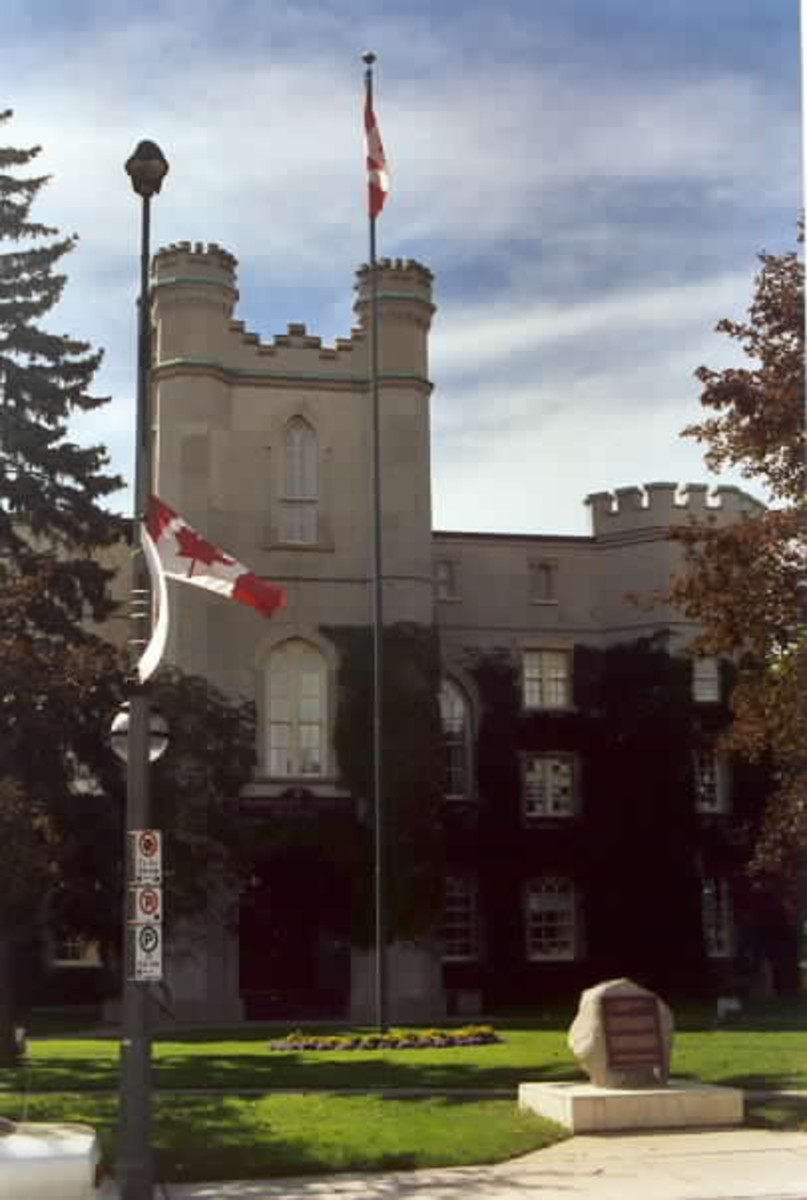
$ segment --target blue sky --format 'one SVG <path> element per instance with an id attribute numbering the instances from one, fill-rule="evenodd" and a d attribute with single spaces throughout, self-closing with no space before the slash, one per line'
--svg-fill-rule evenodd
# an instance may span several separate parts
<path id="1" fill-rule="evenodd" d="M 379 225 L 380 253 L 418 258 L 435 270 L 438 311 L 432 336 L 434 513 L 438 527 L 536 532 L 587 532 L 586 493 L 651 480 L 706 479 L 698 446 L 677 436 L 699 413 L 695 367 L 731 361 L 730 344 L 712 329 L 720 316 L 741 314 L 748 303 L 757 252 L 793 249 L 800 196 L 798 3 L 790 0 L 544 0 L 540 3 L 310 2 L 106 0 L 5 0 L 3 106 L 16 109 L 6 142 L 44 145 L 40 165 L 54 176 L 36 215 L 80 236 L 61 310 L 48 322 L 107 349 L 98 385 L 114 402 L 80 426 L 80 435 L 107 443 L 117 470 L 130 474 L 133 404 L 137 210 L 121 165 L 142 136 L 159 141 L 172 165 L 154 212 L 155 241 L 217 241 L 240 259 L 240 317 L 267 338 L 297 320 L 329 339 L 350 331 L 352 272 L 366 254 L 361 108 L 361 50 L 377 52 L 376 106 L 393 176 L 393 193 Z"/>

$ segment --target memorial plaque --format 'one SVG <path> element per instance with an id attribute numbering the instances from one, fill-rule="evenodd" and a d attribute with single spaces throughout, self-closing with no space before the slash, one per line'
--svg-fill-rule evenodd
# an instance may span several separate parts
<path id="1" fill-rule="evenodd" d="M 606 996 L 601 999 L 606 1045 L 606 1055 L 609 1068 L 619 1071 L 630 1071 L 642 1068 L 659 1068 L 663 1073 L 665 1064 L 665 1052 L 656 998 L 652 996 Z"/>

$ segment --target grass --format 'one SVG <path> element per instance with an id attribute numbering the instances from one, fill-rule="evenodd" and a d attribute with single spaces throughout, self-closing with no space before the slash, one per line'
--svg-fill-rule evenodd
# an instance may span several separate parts
<path id="1" fill-rule="evenodd" d="M 207 1097 L 157 1098 L 153 1107 L 157 1177 L 167 1182 L 260 1178 L 297 1174 L 404 1169 L 497 1162 L 544 1147 L 569 1136 L 560 1127 L 533 1115 L 519 1112 L 512 1101 L 492 1099 L 479 1101 L 456 1097 L 391 1099 L 374 1096 L 344 1096 L 322 1093 L 259 1097 Z M 115 1161 L 115 1127 L 118 1106 L 114 1097 L 76 1093 L 30 1097 L 26 1116 L 32 1120 L 80 1120 L 98 1128 L 108 1161 Z M 20 1116 L 21 1096 L 6 1096 L 0 1099 L 0 1115 Z"/>
<path id="2" fill-rule="evenodd" d="M 154 1045 L 155 1089 L 221 1089 L 231 1092 L 247 1089 L 293 1088 L 307 1090 L 396 1088 L 481 1089 L 514 1088 L 521 1082 L 583 1077 L 566 1045 L 566 1024 L 547 1029 L 539 1019 L 498 1021 L 495 1027 L 505 1040 L 495 1045 L 411 1050 L 324 1052 L 307 1051 L 267 1052 L 266 1042 L 278 1033 L 277 1026 L 250 1026 L 224 1032 L 206 1030 L 159 1036 Z M 727 1028 L 714 1029 L 709 1020 L 692 1015 L 674 1037 L 672 1074 L 755 1089 L 807 1088 L 807 1033 L 802 1016 L 780 1021 L 750 1019 Z M 30 1090 L 37 1092 L 93 1091 L 117 1088 L 118 1039 L 112 1038 L 47 1037 L 29 1042 L 30 1067 L 14 1071 L 0 1071 L 0 1092 Z"/>
<path id="3" fill-rule="evenodd" d="M 410 1050 L 268 1053 L 266 1041 L 289 1030 L 272 1025 L 161 1034 L 155 1041 L 155 1140 L 160 1178 L 167 1181 L 253 1178 L 316 1172 L 377 1170 L 500 1161 L 562 1139 L 566 1132 L 539 1118 L 518 1112 L 513 1101 L 483 1094 L 492 1089 L 514 1089 L 519 1082 L 583 1077 L 565 1043 L 571 1012 L 508 1018 L 494 1022 L 504 1041 L 494 1045 Z M 807 1087 L 807 1023 L 803 1012 L 780 1005 L 747 1013 L 729 1027 L 714 1029 L 713 1013 L 704 1009 L 679 1009 L 672 1074 L 759 1090 Z M 26 1090 L 30 1119 L 86 1120 L 98 1128 L 110 1160 L 114 1161 L 118 1043 L 117 1037 L 79 1037 L 51 1020 L 29 1044 L 30 1064 L 15 1071 L 0 1071 L 0 1114 L 19 1118 Z M 807 1129 L 807 1099 L 785 1097 L 748 1102 L 748 1120 L 754 1126 Z M 442 1089 L 441 1096 L 338 1094 L 338 1089 L 382 1089 Z M 222 1089 L 223 1095 L 160 1095 L 170 1089 Z M 246 1096 L 250 1090 L 295 1089 L 292 1093 Z M 345 1032 L 344 1028 L 318 1026 L 317 1032 Z"/>

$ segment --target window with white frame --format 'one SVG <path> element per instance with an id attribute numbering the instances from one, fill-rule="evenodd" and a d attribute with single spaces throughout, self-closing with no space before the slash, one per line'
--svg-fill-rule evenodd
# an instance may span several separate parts
<path id="1" fill-rule="evenodd" d="M 315 647 L 300 639 L 292 639 L 276 647 L 269 657 L 266 680 L 267 720 L 267 763 L 269 775 L 279 777 L 315 777 L 325 775 L 325 752 L 327 667 L 324 658 Z"/>
<path id="2" fill-rule="evenodd" d="M 461 689 L 452 679 L 442 679 L 439 695 L 439 704 L 443 736 L 443 782 L 444 794 L 447 799 L 468 799 L 472 794 L 471 771 L 471 741 L 470 708 L 467 698 Z"/>
<path id="3" fill-rule="evenodd" d="M 530 961 L 570 961 L 577 957 L 578 945 L 576 889 L 572 880 L 561 876 L 545 876 L 529 882 L 526 894 L 526 914 L 527 956 Z"/>
<path id="4" fill-rule="evenodd" d="M 702 879 L 702 916 L 705 952 L 709 958 L 730 957 L 733 951 L 733 916 L 730 890 L 728 880 L 721 876 L 707 876 Z"/>
<path id="5" fill-rule="evenodd" d="M 534 560 L 529 563 L 530 597 L 530 603 L 542 604 L 557 603 L 557 561 L 543 560 Z"/>
<path id="6" fill-rule="evenodd" d="M 571 652 L 562 650 L 536 649 L 525 651 L 523 657 L 523 703 L 527 709 L 554 709 L 568 707 L 571 703 Z"/>
<path id="7" fill-rule="evenodd" d="M 477 895 L 476 881 L 466 876 L 449 876 L 445 882 L 445 901 L 440 933 L 443 960 L 452 962 L 475 961 L 478 956 Z"/>
<path id="8" fill-rule="evenodd" d="M 456 575 L 454 561 L 447 559 L 435 560 L 434 567 L 434 579 L 435 595 L 437 600 L 448 600 L 455 599 L 457 595 L 456 588 Z"/>
<path id="9" fill-rule="evenodd" d="M 720 700 L 719 660 L 715 657 L 707 656 L 695 658 L 692 665 L 692 695 L 694 700 L 699 703 L 714 703 Z"/>
<path id="10" fill-rule="evenodd" d="M 318 517 L 319 483 L 317 436 L 313 428 L 302 417 L 295 417 L 286 426 L 283 451 L 283 488 L 281 502 L 281 539 L 285 542 L 307 545 L 316 544 L 318 537 Z"/>
<path id="11" fill-rule="evenodd" d="M 558 753 L 528 753 L 523 758 L 523 811 L 526 818 L 565 817 L 574 815 L 578 806 L 578 767 L 574 755 Z"/>
<path id="12" fill-rule="evenodd" d="M 59 939 L 52 944 L 49 960 L 51 967 L 67 967 L 86 968 L 99 967 L 101 963 L 99 948 L 97 943 L 76 936 Z"/>
<path id="13" fill-rule="evenodd" d="M 728 770 L 725 756 L 717 752 L 713 745 L 706 744 L 697 748 L 694 753 L 693 763 L 695 790 L 695 810 L 700 813 L 720 813 L 728 810 Z"/>

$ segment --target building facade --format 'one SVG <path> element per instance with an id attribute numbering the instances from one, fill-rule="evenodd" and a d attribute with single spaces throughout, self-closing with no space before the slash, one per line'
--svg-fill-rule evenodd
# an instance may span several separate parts
<path id="1" fill-rule="evenodd" d="M 532 536 L 434 531 L 431 514 L 429 336 L 434 309 L 431 272 L 413 260 L 383 260 L 379 269 L 383 580 L 385 628 L 392 643 L 387 683 L 390 789 L 399 804 L 390 861 L 401 919 L 390 953 L 391 1015 L 395 1020 L 533 1006 L 609 974 L 632 973 L 669 991 L 704 985 L 737 968 L 746 928 L 753 958 L 758 916 L 743 921 L 736 816 L 759 796 L 716 748 L 731 679 L 728 665 L 687 655 L 694 629 L 666 607 L 634 602 L 663 591 L 681 559 L 668 529 L 706 511 L 717 522 L 735 521 L 758 504 L 741 490 L 659 482 L 590 496 L 591 536 Z M 178 930 L 169 957 L 169 985 L 177 1015 L 215 1020 L 252 1016 L 370 1016 L 372 962 L 356 907 L 367 908 L 367 892 L 355 879 L 370 821 L 366 772 L 372 743 L 366 703 L 372 521 L 367 267 L 356 276 L 356 328 L 329 347 L 296 323 L 266 342 L 235 319 L 236 261 L 220 247 L 180 243 L 159 251 L 153 268 L 155 488 L 190 523 L 257 573 L 287 587 L 288 606 L 269 621 L 191 588 L 174 587 L 170 661 L 233 695 L 253 698 L 257 711 L 257 767 L 237 801 L 262 848 L 240 900 L 237 928 L 224 921 L 215 902 L 185 946 Z"/>

